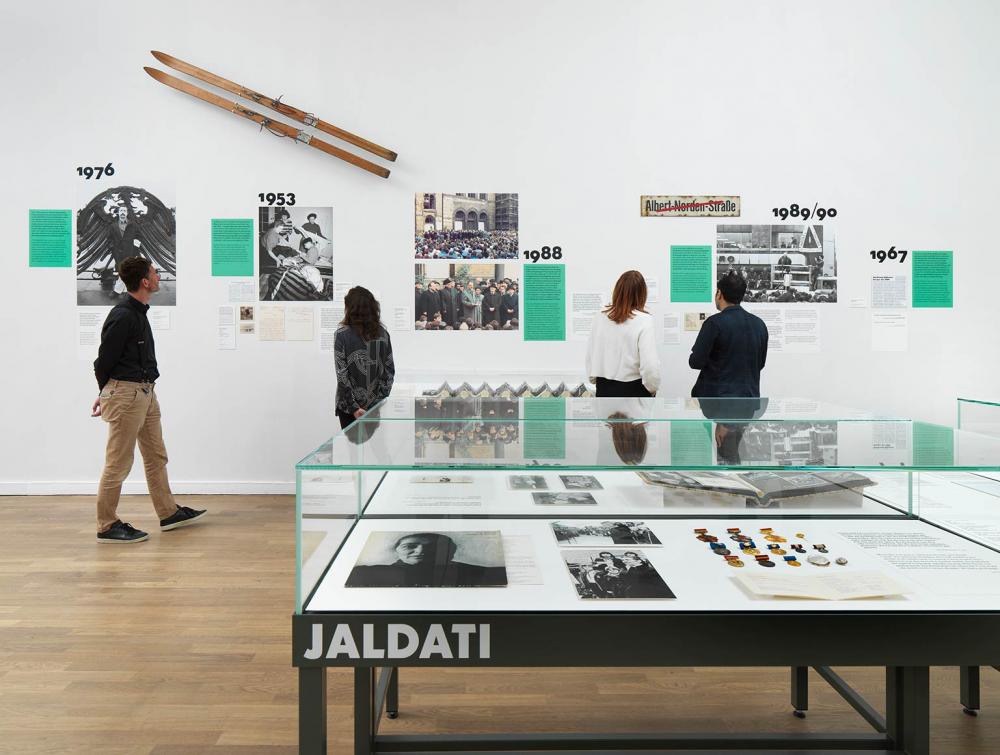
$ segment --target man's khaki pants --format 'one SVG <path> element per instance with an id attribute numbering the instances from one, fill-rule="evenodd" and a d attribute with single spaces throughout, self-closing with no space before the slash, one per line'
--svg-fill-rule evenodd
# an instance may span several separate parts
<path id="1" fill-rule="evenodd" d="M 153 384 L 110 380 L 101 392 L 101 416 L 109 426 L 105 465 L 100 482 L 97 501 L 98 532 L 104 532 L 117 521 L 117 511 L 122 485 L 133 465 L 135 447 L 138 442 L 143 459 L 148 488 L 156 514 L 162 520 L 176 513 L 177 507 L 170 489 L 166 471 L 167 455 L 162 437 L 160 409 Z"/>

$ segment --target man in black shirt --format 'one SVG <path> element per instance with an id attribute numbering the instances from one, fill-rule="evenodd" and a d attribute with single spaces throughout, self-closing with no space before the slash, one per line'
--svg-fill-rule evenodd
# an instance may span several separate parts
<path id="1" fill-rule="evenodd" d="M 149 299 L 159 288 L 159 273 L 149 259 L 135 256 L 124 259 L 119 266 L 119 275 L 128 292 L 126 299 L 112 309 L 103 325 L 100 349 L 94 368 L 100 392 L 92 407 L 92 416 L 100 416 L 109 426 L 105 466 L 100 481 L 97 501 L 98 541 L 104 543 L 132 543 L 147 540 L 149 535 L 118 519 L 116 515 L 122 484 L 132 467 L 136 441 L 142 453 L 148 489 L 163 532 L 195 522 L 207 512 L 176 505 L 170 488 L 166 471 L 167 456 L 162 437 L 160 408 L 154 390 L 155 381 L 159 376 L 152 333 L 147 317 Z"/>
<path id="2" fill-rule="evenodd" d="M 760 318 L 745 311 L 740 305 L 747 288 L 746 281 L 736 272 L 730 271 L 719 280 L 714 302 L 719 312 L 704 321 L 689 358 L 689 367 L 701 371 L 692 391 L 693 397 L 760 397 L 760 372 L 765 365 L 768 340 L 767 326 Z"/>

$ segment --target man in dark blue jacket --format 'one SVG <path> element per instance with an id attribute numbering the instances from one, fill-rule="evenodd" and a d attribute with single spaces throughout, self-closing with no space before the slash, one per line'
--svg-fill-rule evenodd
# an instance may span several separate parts
<path id="1" fill-rule="evenodd" d="M 734 271 L 729 271 L 719 280 L 714 302 L 719 312 L 705 320 L 694 344 L 689 360 L 689 367 L 701 371 L 691 393 L 695 397 L 760 397 L 760 372 L 765 365 L 768 340 L 767 326 L 760 318 L 745 311 L 740 305 L 747 290 L 746 280 Z"/>

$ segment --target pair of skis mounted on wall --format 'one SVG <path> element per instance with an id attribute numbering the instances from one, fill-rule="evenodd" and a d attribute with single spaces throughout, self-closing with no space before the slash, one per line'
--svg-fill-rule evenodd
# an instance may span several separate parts
<path id="1" fill-rule="evenodd" d="M 231 102 L 206 90 L 151 67 L 144 67 L 144 71 L 159 82 L 192 96 L 215 105 L 258 124 L 277 136 L 290 138 L 350 163 L 383 178 L 388 178 L 390 171 L 370 161 L 310 135 L 303 131 L 283 122 L 269 118 L 236 102 Z M 152 51 L 152 55 L 167 66 L 243 98 L 249 100 L 363 149 L 387 161 L 395 161 L 397 154 L 392 151 L 337 127 L 304 111 L 252 90 L 161 52 Z"/>

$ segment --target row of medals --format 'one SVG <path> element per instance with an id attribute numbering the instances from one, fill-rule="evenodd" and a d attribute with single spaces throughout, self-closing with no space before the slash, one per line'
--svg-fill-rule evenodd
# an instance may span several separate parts
<path id="1" fill-rule="evenodd" d="M 788 539 L 775 533 L 772 528 L 763 528 L 759 530 L 762 537 L 769 542 L 766 553 L 757 547 L 750 535 L 742 533 L 740 528 L 726 528 L 730 539 L 737 544 L 742 555 L 754 558 L 761 567 L 775 568 L 776 562 L 771 560 L 771 556 L 781 557 L 781 561 L 792 567 L 801 567 L 803 562 L 797 556 L 809 553 L 804 560 L 813 565 L 819 567 L 828 567 L 832 561 L 827 557 L 828 550 L 825 544 L 815 544 L 811 547 L 815 552 L 810 554 L 803 543 L 791 543 L 788 547 L 798 555 L 789 554 L 783 545 L 788 543 Z M 715 536 L 710 534 L 706 528 L 698 528 L 693 530 L 697 539 L 708 544 L 712 552 L 723 557 L 729 566 L 739 568 L 745 567 L 744 561 Z M 835 563 L 842 566 L 848 563 L 847 558 L 835 558 Z M 805 533 L 796 533 L 795 538 L 799 540 L 805 540 Z"/>

